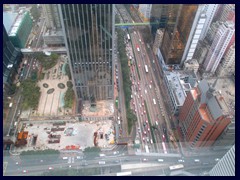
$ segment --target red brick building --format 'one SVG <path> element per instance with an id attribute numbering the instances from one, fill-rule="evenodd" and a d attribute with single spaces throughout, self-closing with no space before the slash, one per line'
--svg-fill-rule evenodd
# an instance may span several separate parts
<path id="1" fill-rule="evenodd" d="M 206 80 L 202 80 L 197 87 L 189 92 L 183 105 L 180 110 L 179 119 L 179 132 L 182 136 L 183 140 L 189 144 L 191 148 L 198 147 L 206 147 L 211 146 L 227 126 L 230 122 L 230 117 L 228 114 L 228 108 L 220 92 L 217 91 L 210 87 L 209 86 Z"/>

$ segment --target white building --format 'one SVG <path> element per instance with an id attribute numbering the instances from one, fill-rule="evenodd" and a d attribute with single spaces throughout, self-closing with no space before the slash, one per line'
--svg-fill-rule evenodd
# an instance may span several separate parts
<path id="1" fill-rule="evenodd" d="M 152 6 L 152 4 L 139 4 L 139 10 L 140 14 L 144 21 L 148 21 L 150 18 Z"/>
<path id="2" fill-rule="evenodd" d="M 198 9 L 195 16 L 192 27 L 191 26 L 191 31 L 188 38 L 188 41 L 184 50 L 183 57 L 182 55 L 181 65 L 183 64 L 185 60 L 192 59 L 197 46 L 197 44 L 199 40 L 201 34 L 206 20 L 206 14 L 202 12 L 203 5 L 199 5 Z"/>
<path id="3" fill-rule="evenodd" d="M 205 13 L 206 17 L 206 20 L 204 25 L 203 28 L 202 32 L 200 36 L 200 40 L 203 40 L 205 37 L 207 33 L 208 29 L 209 29 L 212 22 L 212 21 L 217 9 L 218 9 L 218 4 L 204 4 L 203 11 L 202 13 Z"/>
<path id="4" fill-rule="evenodd" d="M 169 105 L 170 103 L 171 112 L 176 115 L 179 113 L 179 110 L 182 106 L 186 98 L 186 93 L 190 91 L 192 88 L 191 83 L 194 87 L 195 86 L 197 79 L 194 73 L 192 72 L 183 72 L 179 71 L 178 73 L 177 71 L 171 72 L 167 72 L 167 70 L 164 74 L 164 78 L 165 86 L 167 89 L 168 98 L 170 101 Z"/>
<path id="5" fill-rule="evenodd" d="M 235 74 L 235 44 L 233 44 L 229 49 L 226 54 L 225 56 L 220 63 L 217 69 L 217 74 L 220 76 L 228 76 L 233 74 L 234 72 Z"/>
<path id="6" fill-rule="evenodd" d="M 235 176 L 235 144 L 219 161 L 213 168 L 209 173 L 210 176 Z"/>
<path id="7" fill-rule="evenodd" d="M 220 61 L 223 56 L 228 45 L 235 31 L 234 26 L 234 24 L 230 22 L 226 22 L 221 24 L 215 36 L 212 44 L 209 50 L 208 54 L 204 63 L 204 67 L 206 72 L 209 72 L 214 73 L 216 70 L 218 66 Z"/>

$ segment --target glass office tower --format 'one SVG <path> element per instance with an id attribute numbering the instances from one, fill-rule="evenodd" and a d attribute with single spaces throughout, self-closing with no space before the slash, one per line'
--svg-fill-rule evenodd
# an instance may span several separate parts
<path id="1" fill-rule="evenodd" d="M 160 47 L 164 60 L 166 64 L 180 64 L 189 37 L 198 8 L 198 5 L 188 4 L 180 5 L 176 4 L 171 7 L 171 12 L 168 17 L 169 18 L 167 26 L 166 26 L 163 38 L 161 47 Z"/>
<path id="2" fill-rule="evenodd" d="M 113 99 L 113 49 L 114 21 L 115 23 L 114 10 L 114 5 L 110 4 L 61 4 L 59 7 L 60 17 L 63 27 L 65 42 L 67 50 L 74 88 L 75 94 L 78 101 L 93 101 L 93 99 L 97 101 L 102 100 Z"/>

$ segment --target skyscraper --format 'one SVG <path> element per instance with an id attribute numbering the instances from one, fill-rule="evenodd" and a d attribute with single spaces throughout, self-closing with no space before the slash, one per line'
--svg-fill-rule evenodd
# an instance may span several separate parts
<path id="1" fill-rule="evenodd" d="M 206 72 L 208 72 L 215 73 L 216 69 L 218 66 L 220 62 L 220 61 L 224 54 L 227 47 L 228 46 L 235 31 L 234 26 L 234 24 L 230 22 L 221 23 L 221 24 L 215 36 L 212 44 L 210 48 L 207 56 L 204 63 L 204 67 Z"/>
<path id="2" fill-rule="evenodd" d="M 62 23 L 67 51 L 74 89 L 78 105 L 83 101 L 88 101 L 95 102 L 93 101 L 112 99 L 113 97 L 113 60 L 112 62 L 113 54 L 113 46 L 114 24 L 115 20 L 114 13 L 114 5 L 110 4 L 62 4 L 57 6 L 59 6 L 60 18 Z M 80 111 L 78 106 L 78 112 Z"/>
<path id="3" fill-rule="evenodd" d="M 209 173 L 210 176 L 235 176 L 235 144 L 218 162 L 212 169 Z"/>
<path id="4" fill-rule="evenodd" d="M 204 40 L 204 39 L 211 24 L 214 16 L 218 8 L 218 4 L 204 4 L 203 9 L 203 13 L 205 13 L 206 17 L 206 22 L 204 24 L 202 32 L 200 36 L 200 40 Z"/>
<path id="5" fill-rule="evenodd" d="M 194 52 L 202 30 L 206 18 L 204 14 L 202 14 L 202 5 L 188 4 L 179 5 L 175 4 L 171 9 L 171 13 L 169 16 L 168 23 L 165 29 L 162 44 L 160 48 L 163 58 L 166 64 L 182 64 L 186 60 L 192 58 Z"/>
<path id="6" fill-rule="evenodd" d="M 197 87 L 193 89 L 188 93 L 185 101 L 183 105 L 180 110 L 179 119 L 180 134 L 182 134 L 184 140 L 189 143 L 190 147 L 194 148 L 195 147 L 208 147 L 212 145 L 219 136 L 224 130 L 230 122 L 231 117 L 229 113 L 228 107 L 220 93 L 209 86 L 206 80 L 202 80 Z"/>
<path id="7" fill-rule="evenodd" d="M 11 89 L 11 87 L 14 83 L 15 77 L 18 73 L 18 69 L 21 62 L 23 56 L 19 48 L 15 48 L 10 40 L 6 31 L 5 27 L 3 25 L 3 88 L 4 94 L 9 92 Z"/>

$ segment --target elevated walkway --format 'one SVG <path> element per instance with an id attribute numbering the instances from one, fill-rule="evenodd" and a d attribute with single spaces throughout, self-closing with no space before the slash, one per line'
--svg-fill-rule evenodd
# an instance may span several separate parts
<path id="1" fill-rule="evenodd" d="M 36 52 L 51 53 L 53 52 L 54 53 L 66 54 L 67 52 L 65 47 L 54 47 L 50 48 L 52 47 L 49 47 L 45 48 L 27 48 L 21 49 L 21 52 L 24 54 L 32 54 Z"/>

